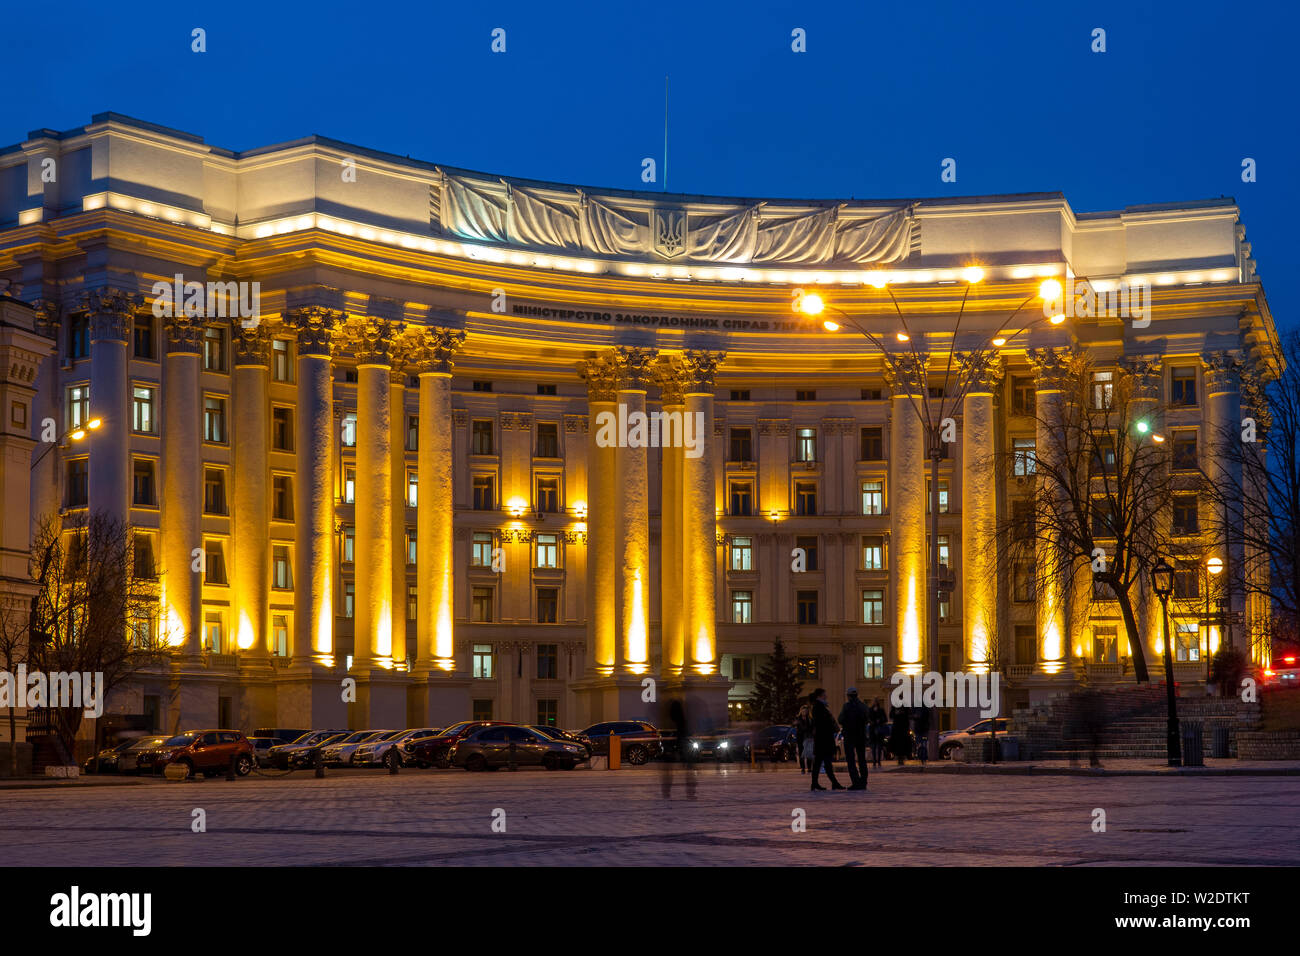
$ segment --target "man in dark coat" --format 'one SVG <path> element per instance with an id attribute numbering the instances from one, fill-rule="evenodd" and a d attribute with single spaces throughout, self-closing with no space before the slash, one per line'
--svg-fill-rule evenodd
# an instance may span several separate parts
<path id="1" fill-rule="evenodd" d="M 866 748 L 868 721 L 868 708 L 860 701 L 856 687 L 849 687 L 846 694 L 847 699 L 839 715 L 839 723 L 841 727 L 846 761 L 851 782 L 849 790 L 865 790 L 867 786 L 867 773 Z"/>
<path id="2" fill-rule="evenodd" d="M 814 756 L 810 791 L 826 790 L 818 782 L 818 774 L 823 765 L 830 781 L 832 790 L 846 789 L 835 777 L 832 764 L 835 750 L 836 723 L 830 712 L 826 699 L 826 691 L 819 687 L 812 696 Z"/>
<path id="3" fill-rule="evenodd" d="M 879 698 L 875 698 L 868 712 L 869 736 L 870 740 L 872 765 L 879 768 L 884 747 L 884 727 L 887 722 L 887 716 Z"/>

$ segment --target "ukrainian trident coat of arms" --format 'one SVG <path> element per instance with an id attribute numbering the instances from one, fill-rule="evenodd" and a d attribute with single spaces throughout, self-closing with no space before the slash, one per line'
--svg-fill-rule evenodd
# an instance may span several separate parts
<path id="1" fill-rule="evenodd" d="M 680 209 L 656 209 L 651 212 L 651 224 L 654 252 L 664 258 L 670 259 L 685 253 L 687 244 L 687 211 Z"/>

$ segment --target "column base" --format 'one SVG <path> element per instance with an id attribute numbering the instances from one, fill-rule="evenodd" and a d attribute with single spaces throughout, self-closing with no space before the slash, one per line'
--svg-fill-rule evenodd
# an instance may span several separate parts
<path id="1" fill-rule="evenodd" d="M 643 685 L 644 676 L 634 675 L 597 676 L 591 675 L 573 683 L 570 688 L 576 695 L 581 725 L 586 726 L 600 722 L 615 720 L 646 720 L 657 725 L 660 718 L 658 700 L 662 699 L 661 688 L 656 682 L 654 702 L 642 700 L 646 690 Z"/>
<path id="2" fill-rule="evenodd" d="M 325 729 L 346 727 L 348 720 L 348 706 L 342 699 L 342 672 L 311 661 L 299 659 L 293 662 L 290 667 L 277 673 L 275 686 L 277 719 L 273 726 Z"/>
<path id="3" fill-rule="evenodd" d="M 168 684 L 169 700 L 163 724 L 173 735 L 188 730 L 214 728 L 218 727 L 220 686 L 226 676 L 207 670 L 199 658 L 186 657 L 172 661 Z"/>
<path id="4" fill-rule="evenodd" d="M 250 733 L 259 728 L 276 726 L 277 708 L 276 673 L 269 656 L 241 658 L 239 664 L 239 680 L 241 691 L 237 708 L 238 725 Z"/>
<path id="5" fill-rule="evenodd" d="M 348 726 L 352 728 L 403 729 L 407 728 L 407 691 L 409 676 L 407 672 L 374 666 L 358 666 L 354 663 L 353 669 L 345 675 L 356 680 L 356 700 L 348 705 Z"/>
<path id="6" fill-rule="evenodd" d="M 408 726 L 444 728 L 459 721 L 472 718 L 472 679 L 450 672 L 425 666 L 419 667 L 411 673 L 407 691 L 407 702 Z"/>

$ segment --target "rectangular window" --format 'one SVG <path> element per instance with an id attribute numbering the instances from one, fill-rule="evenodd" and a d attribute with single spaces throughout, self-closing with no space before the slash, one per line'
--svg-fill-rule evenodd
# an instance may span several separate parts
<path id="1" fill-rule="evenodd" d="M 409 526 L 406 530 L 406 562 L 408 566 L 416 566 L 418 562 L 418 536 L 417 529 Z"/>
<path id="2" fill-rule="evenodd" d="M 406 431 L 406 444 L 405 446 L 407 451 L 416 452 L 419 448 L 419 419 L 418 415 L 406 415 L 407 426 Z"/>
<path id="3" fill-rule="evenodd" d="M 65 477 L 65 485 L 67 501 L 67 506 L 71 508 L 84 507 L 88 502 L 88 459 L 71 459 L 66 462 Z"/>
<path id="4" fill-rule="evenodd" d="M 136 532 L 133 536 L 133 564 L 134 575 L 137 579 L 150 580 L 156 578 L 156 568 L 153 553 L 153 543 L 150 534 Z"/>
<path id="5" fill-rule="evenodd" d="M 1037 634 L 1035 625 L 1015 625 L 1014 632 L 1016 663 L 1023 664 L 1033 664 L 1037 662 Z"/>
<path id="6" fill-rule="evenodd" d="M 941 533 L 938 537 L 938 561 L 941 568 L 949 568 L 951 565 L 950 559 L 951 555 L 950 540 L 949 535 Z M 930 543 L 927 535 L 927 548 Z"/>
<path id="7" fill-rule="evenodd" d="M 537 386 L 537 394 L 552 396 L 557 394 L 557 386 L 554 384 L 547 384 L 539 383 Z"/>
<path id="8" fill-rule="evenodd" d="M 730 660 L 731 667 L 730 672 L 731 679 L 735 681 L 752 681 L 754 673 L 754 662 L 752 657 L 744 656 L 732 656 Z"/>
<path id="9" fill-rule="evenodd" d="M 144 434 L 154 434 L 156 426 L 155 403 L 155 389 L 147 386 L 133 386 L 132 426 L 134 432 Z"/>
<path id="10" fill-rule="evenodd" d="M 483 420 L 477 419 L 472 421 L 472 442 L 471 453 L 477 455 L 493 455 L 493 420 Z"/>
<path id="11" fill-rule="evenodd" d="M 795 400 L 800 402 L 809 401 L 816 401 L 816 390 L 796 390 Z"/>
<path id="12" fill-rule="evenodd" d="M 1016 415 L 1026 415 L 1033 416 L 1036 412 L 1036 391 L 1034 380 L 1030 377 L 1016 377 L 1012 379 L 1011 390 L 1012 412 Z"/>
<path id="13" fill-rule="evenodd" d="M 814 590 L 801 590 L 796 592 L 797 623 L 801 625 L 816 625 L 818 621 L 818 592 Z"/>
<path id="14" fill-rule="evenodd" d="M 471 564 L 476 567 L 492 567 L 493 535 L 489 532 L 474 532 L 472 541 Z"/>
<path id="15" fill-rule="evenodd" d="M 1173 495 L 1172 531 L 1176 534 L 1188 535 L 1199 533 L 1198 506 L 1197 495 L 1192 494 L 1188 495 Z"/>
<path id="16" fill-rule="evenodd" d="M 491 381 L 481 380 L 474 380 L 472 383 L 472 390 L 476 392 L 491 392 L 493 389 Z"/>
<path id="17" fill-rule="evenodd" d="M 804 559 L 804 566 L 806 571 L 818 571 L 818 536 L 797 536 L 795 540 L 795 547 L 803 551 Z"/>
<path id="18" fill-rule="evenodd" d="M 730 428 L 729 433 L 729 455 L 728 460 L 732 462 L 753 462 L 752 432 L 751 428 Z"/>
<path id="19" fill-rule="evenodd" d="M 796 676 L 801 680 L 814 680 L 818 679 L 820 674 L 819 657 L 800 657 L 795 659 Z"/>
<path id="20" fill-rule="evenodd" d="M 1178 562 L 1175 567 L 1173 579 L 1173 598 L 1183 600 L 1198 599 L 1200 595 L 1200 585 L 1201 571 L 1199 565 L 1192 563 Z"/>
<path id="21" fill-rule="evenodd" d="M 1091 463 L 1091 476 L 1114 475 L 1117 465 L 1116 451 L 1114 439 L 1108 436 L 1096 438 Z"/>
<path id="22" fill-rule="evenodd" d="M 478 623 L 491 623 L 493 619 L 493 587 L 474 587 L 472 591 L 471 614 L 471 621 Z"/>
<path id="23" fill-rule="evenodd" d="M 1093 537 L 1108 538 L 1116 537 L 1116 517 L 1114 513 L 1113 504 L 1110 498 L 1092 498 L 1091 527 Z"/>
<path id="24" fill-rule="evenodd" d="M 730 553 L 730 571 L 752 571 L 752 537 L 738 537 L 731 538 Z"/>
<path id="25" fill-rule="evenodd" d="M 472 676 L 476 679 L 492 679 L 494 675 L 494 657 L 492 644 L 473 644 L 472 649 Z"/>
<path id="26" fill-rule="evenodd" d="M 559 496 L 558 492 L 559 478 L 538 478 L 536 492 L 536 507 L 539 512 L 546 513 L 559 513 Z"/>
<path id="27" fill-rule="evenodd" d="M 537 436 L 536 456 L 542 458 L 559 458 L 558 423 L 537 423 Z"/>
<path id="28" fill-rule="evenodd" d="M 746 389 L 741 390 L 733 389 L 730 392 L 730 401 L 741 401 L 746 402 L 750 401 L 750 390 Z"/>
<path id="29" fill-rule="evenodd" d="M 224 585 L 228 583 L 225 569 L 223 546 L 219 540 L 207 539 L 205 543 L 205 584 Z"/>
<path id="30" fill-rule="evenodd" d="M 148 312 L 135 314 L 133 322 L 133 353 L 135 358 L 150 360 L 155 359 L 154 332 L 154 325 L 153 316 Z"/>
<path id="31" fill-rule="evenodd" d="M 273 477 L 272 515 L 275 520 L 293 521 L 293 504 L 292 481 L 289 476 L 277 475 Z"/>
<path id="32" fill-rule="evenodd" d="M 877 645 L 864 645 L 863 652 L 863 679 L 884 679 L 884 647 Z"/>
<path id="33" fill-rule="evenodd" d="M 1196 470 L 1198 465 L 1197 444 L 1197 434 L 1195 430 L 1174 430 L 1172 438 L 1172 464 L 1174 469 L 1185 470 Z"/>
<path id="34" fill-rule="evenodd" d="M 558 567 L 558 535 L 552 533 L 540 534 L 536 534 L 535 552 L 535 567 L 541 569 L 554 569 Z"/>
<path id="35" fill-rule="evenodd" d="M 867 401 L 879 401 L 883 400 L 883 389 L 877 388 L 862 388 L 860 391 L 860 400 Z"/>
<path id="36" fill-rule="evenodd" d="M 341 561 L 344 563 L 352 563 L 355 559 L 355 528 L 351 525 L 344 525 L 342 531 L 343 538 L 342 543 Z"/>
<path id="37" fill-rule="evenodd" d="M 1019 437 L 1013 439 L 1013 458 L 1014 464 L 1013 469 L 1016 476 L 1030 476 L 1036 474 L 1036 437 Z"/>
<path id="38" fill-rule="evenodd" d="M 558 589 L 553 587 L 536 588 L 537 624 L 558 624 Z"/>
<path id="39" fill-rule="evenodd" d="M 221 612 L 206 612 L 204 620 L 204 629 L 203 648 L 206 653 L 219 654 L 224 651 L 224 630 Z"/>
<path id="40" fill-rule="evenodd" d="M 418 614 L 418 585 L 408 584 L 406 601 L 407 611 L 407 621 L 413 621 L 417 620 Z"/>
<path id="41" fill-rule="evenodd" d="M 1028 541 L 1034 538 L 1036 531 L 1036 519 L 1033 499 L 1022 499 L 1013 502 L 1011 507 L 1012 521 L 1012 538 L 1017 541 Z"/>
<path id="42" fill-rule="evenodd" d="M 225 491 L 225 470 L 218 468 L 204 468 L 204 513 L 208 514 L 223 515 L 227 514 L 227 501 Z"/>
<path id="43" fill-rule="evenodd" d="M 203 352 L 204 371 L 225 372 L 227 368 L 226 363 L 226 329 L 216 326 L 209 326 L 204 329 Z"/>
<path id="44" fill-rule="evenodd" d="M 536 659 L 537 665 L 537 678 L 543 680 L 553 680 L 558 679 L 558 645 L 553 643 L 538 643 Z"/>
<path id="45" fill-rule="evenodd" d="M 474 475 L 472 481 L 472 508 L 476 510 L 489 511 L 495 509 L 494 480 L 492 476 Z"/>
<path id="46" fill-rule="evenodd" d="M 946 479 L 940 479 L 939 484 L 938 496 L 939 500 L 939 514 L 949 513 L 949 481 Z M 927 493 L 927 515 L 931 507 L 932 498 L 931 500 L 932 489 L 930 481 L 927 479 L 926 489 Z"/>
<path id="47" fill-rule="evenodd" d="M 1175 660 L 1179 662 L 1195 662 L 1200 660 L 1200 639 L 1199 626 L 1196 622 L 1178 621 L 1174 637 Z"/>
<path id="48" fill-rule="evenodd" d="M 884 591 L 878 589 L 862 590 L 863 614 L 863 625 L 884 625 Z"/>
<path id="49" fill-rule="evenodd" d="M 753 481 L 731 481 L 729 485 L 729 514 L 735 516 L 749 516 L 753 514 Z"/>
<path id="50" fill-rule="evenodd" d="M 71 430 L 85 427 L 90 417 L 89 411 L 90 393 L 89 385 L 70 386 L 67 390 L 66 412 L 67 416 L 67 428 Z"/>
<path id="51" fill-rule="evenodd" d="M 883 495 L 884 491 L 884 479 L 863 481 L 861 485 L 862 505 L 862 515 L 882 515 L 884 511 Z"/>
<path id="52" fill-rule="evenodd" d="M 72 316 L 67 326 L 67 357 L 73 359 L 85 358 L 89 356 L 89 316 L 85 313 L 80 313 Z"/>
<path id="53" fill-rule="evenodd" d="M 341 445 L 344 447 L 355 447 L 356 443 L 356 438 L 357 416 L 355 412 L 347 412 L 342 416 L 341 427 Z"/>
<path id="54" fill-rule="evenodd" d="M 752 624 L 753 592 L 746 590 L 735 590 L 731 594 L 732 613 L 731 618 L 733 624 Z"/>
<path id="55" fill-rule="evenodd" d="M 418 507 L 418 470 L 412 469 L 407 471 L 406 480 L 406 506 L 414 508 Z"/>
<path id="56" fill-rule="evenodd" d="M 1093 655 L 1092 660 L 1096 663 L 1118 663 L 1118 642 L 1117 627 L 1113 626 L 1094 627 Z"/>
<path id="57" fill-rule="evenodd" d="M 273 619 L 273 654 L 278 657 L 288 657 L 288 638 L 289 634 L 288 619 L 286 615 L 275 615 Z"/>
<path id="58" fill-rule="evenodd" d="M 272 351 L 272 376 L 275 381 L 287 383 L 292 381 L 292 344 L 288 339 L 272 339 L 271 347 Z"/>
<path id="59" fill-rule="evenodd" d="M 1196 371 L 1194 367 L 1176 367 L 1171 370 L 1170 393 L 1170 404 L 1176 406 L 1193 406 L 1197 405 L 1196 390 Z"/>
<path id="60" fill-rule="evenodd" d="M 224 398 L 213 396 L 204 396 L 204 440 L 213 443 L 226 443 L 226 402 Z"/>
<path id="61" fill-rule="evenodd" d="M 274 450 L 283 451 L 293 451 L 293 409 L 282 406 L 273 406 L 272 411 L 272 446 Z"/>
<path id="62" fill-rule="evenodd" d="M 285 545 L 275 545 L 272 549 L 272 586 L 277 589 L 288 590 L 293 588 L 292 570 L 289 547 Z"/>
<path id="63" fill-rule="evenodd" d="M 343 605 L 344 617 L 350 619 L 354 618 L 355 614 L 355 581 L 349 580 L 344 582 L 344 598 Z"/>
<path id="64" fill-rule="evenodd" d="M 1112 407 L 1113 400 L 1113 383 L 1114 373 L 1110 371 L 1100 371 L 1092 373 L 1092 407 L 1097 410 L 1106 410 Z"/>
<path id="65" fill-rule="evenodd" d="M 132 504 L 140 506 L 153 506 L 157 504 L 156 495 L 155 462 L 151 459 L 135 458 L 133 462 L 133 491 Z"/>
<path id="66" fill-rule="evenodd" d="M 493 701 L 490 699 L 473 699 L 471 708 L 472 714 L 472 719 L 476 721 L 488 721 L 493 719 Z"/>
<path id="67" fill-rule="evenodd" d="M 796 430 L 796 460 L 802 462 L 815 462 L 817 458 L 816 430 L 812 428 L 801 428 Z"/>
<path id="68" fill-rule="evenodd" d="M 1036 576 L 1035 565 L 1027 562 L 1021 562 L 1014 565 L 1012 574 L 1013 580 L 1013 601 L 1019 603 L 1033 603 L 1036 598 Z"/>
<path id="69" fill-rule="evenodd" d="M 800 516 L 809 516 L 817 514 L 817 483 L 812 481 L 801 481 L 796 483 L 795 491 L 796 495 L 796 514 Z"/>
<path id="70" fill-rule="evenodd" d="M 344 471 L 343 501 L 350 504 L 355 502 L 356 484 L 356 471 L 355 467 L 345 466 Z"/>
<path id="71" fill-rule="evenodd" d="M 869 571 L 879 571 L 885 569 L 884 556 L 884 536 L 862 536 L 862 569 Z"/>
<path id="72" fill-rule="evenodd" d="M 867 461 L 878 461 L 884 459 L 883 426 L 870 426 L 860 428 L 860 460 Z"/>

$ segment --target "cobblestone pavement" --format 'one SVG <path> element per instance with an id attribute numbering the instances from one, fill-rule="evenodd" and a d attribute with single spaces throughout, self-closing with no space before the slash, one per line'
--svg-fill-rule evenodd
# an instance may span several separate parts
<path id="1" fill-rule="evenodd" d="M 1300 777 L 1082 777 L 873 772 L 869 791 L 809 793 L 807 778 L 794 769 L 704 768 L 698 774 L 695 800 L 687 800 L 680 769 L 669 801 L 661 795 L 661 770 L 648 768 L 603 771 L 466 773 L 462 771 L 334 772 L 321 781 L 306 773 L 241 780 L 0 791 L 0 853 L 8 866 L 190 864 L 261 865 L 886 865 L 1300 865 L 1293 824 L 1300 818 Z M 206 833 L 191 832 L 192 811 L 206 811 Z M 1093 832 L 1094 808 L 1106 811 L 1106 833 Z M 806 813 L 806 832 L 791 831 L 798 810 Z M 494 811 L 504 811 L 505 833 L 493 832 Z"/>

